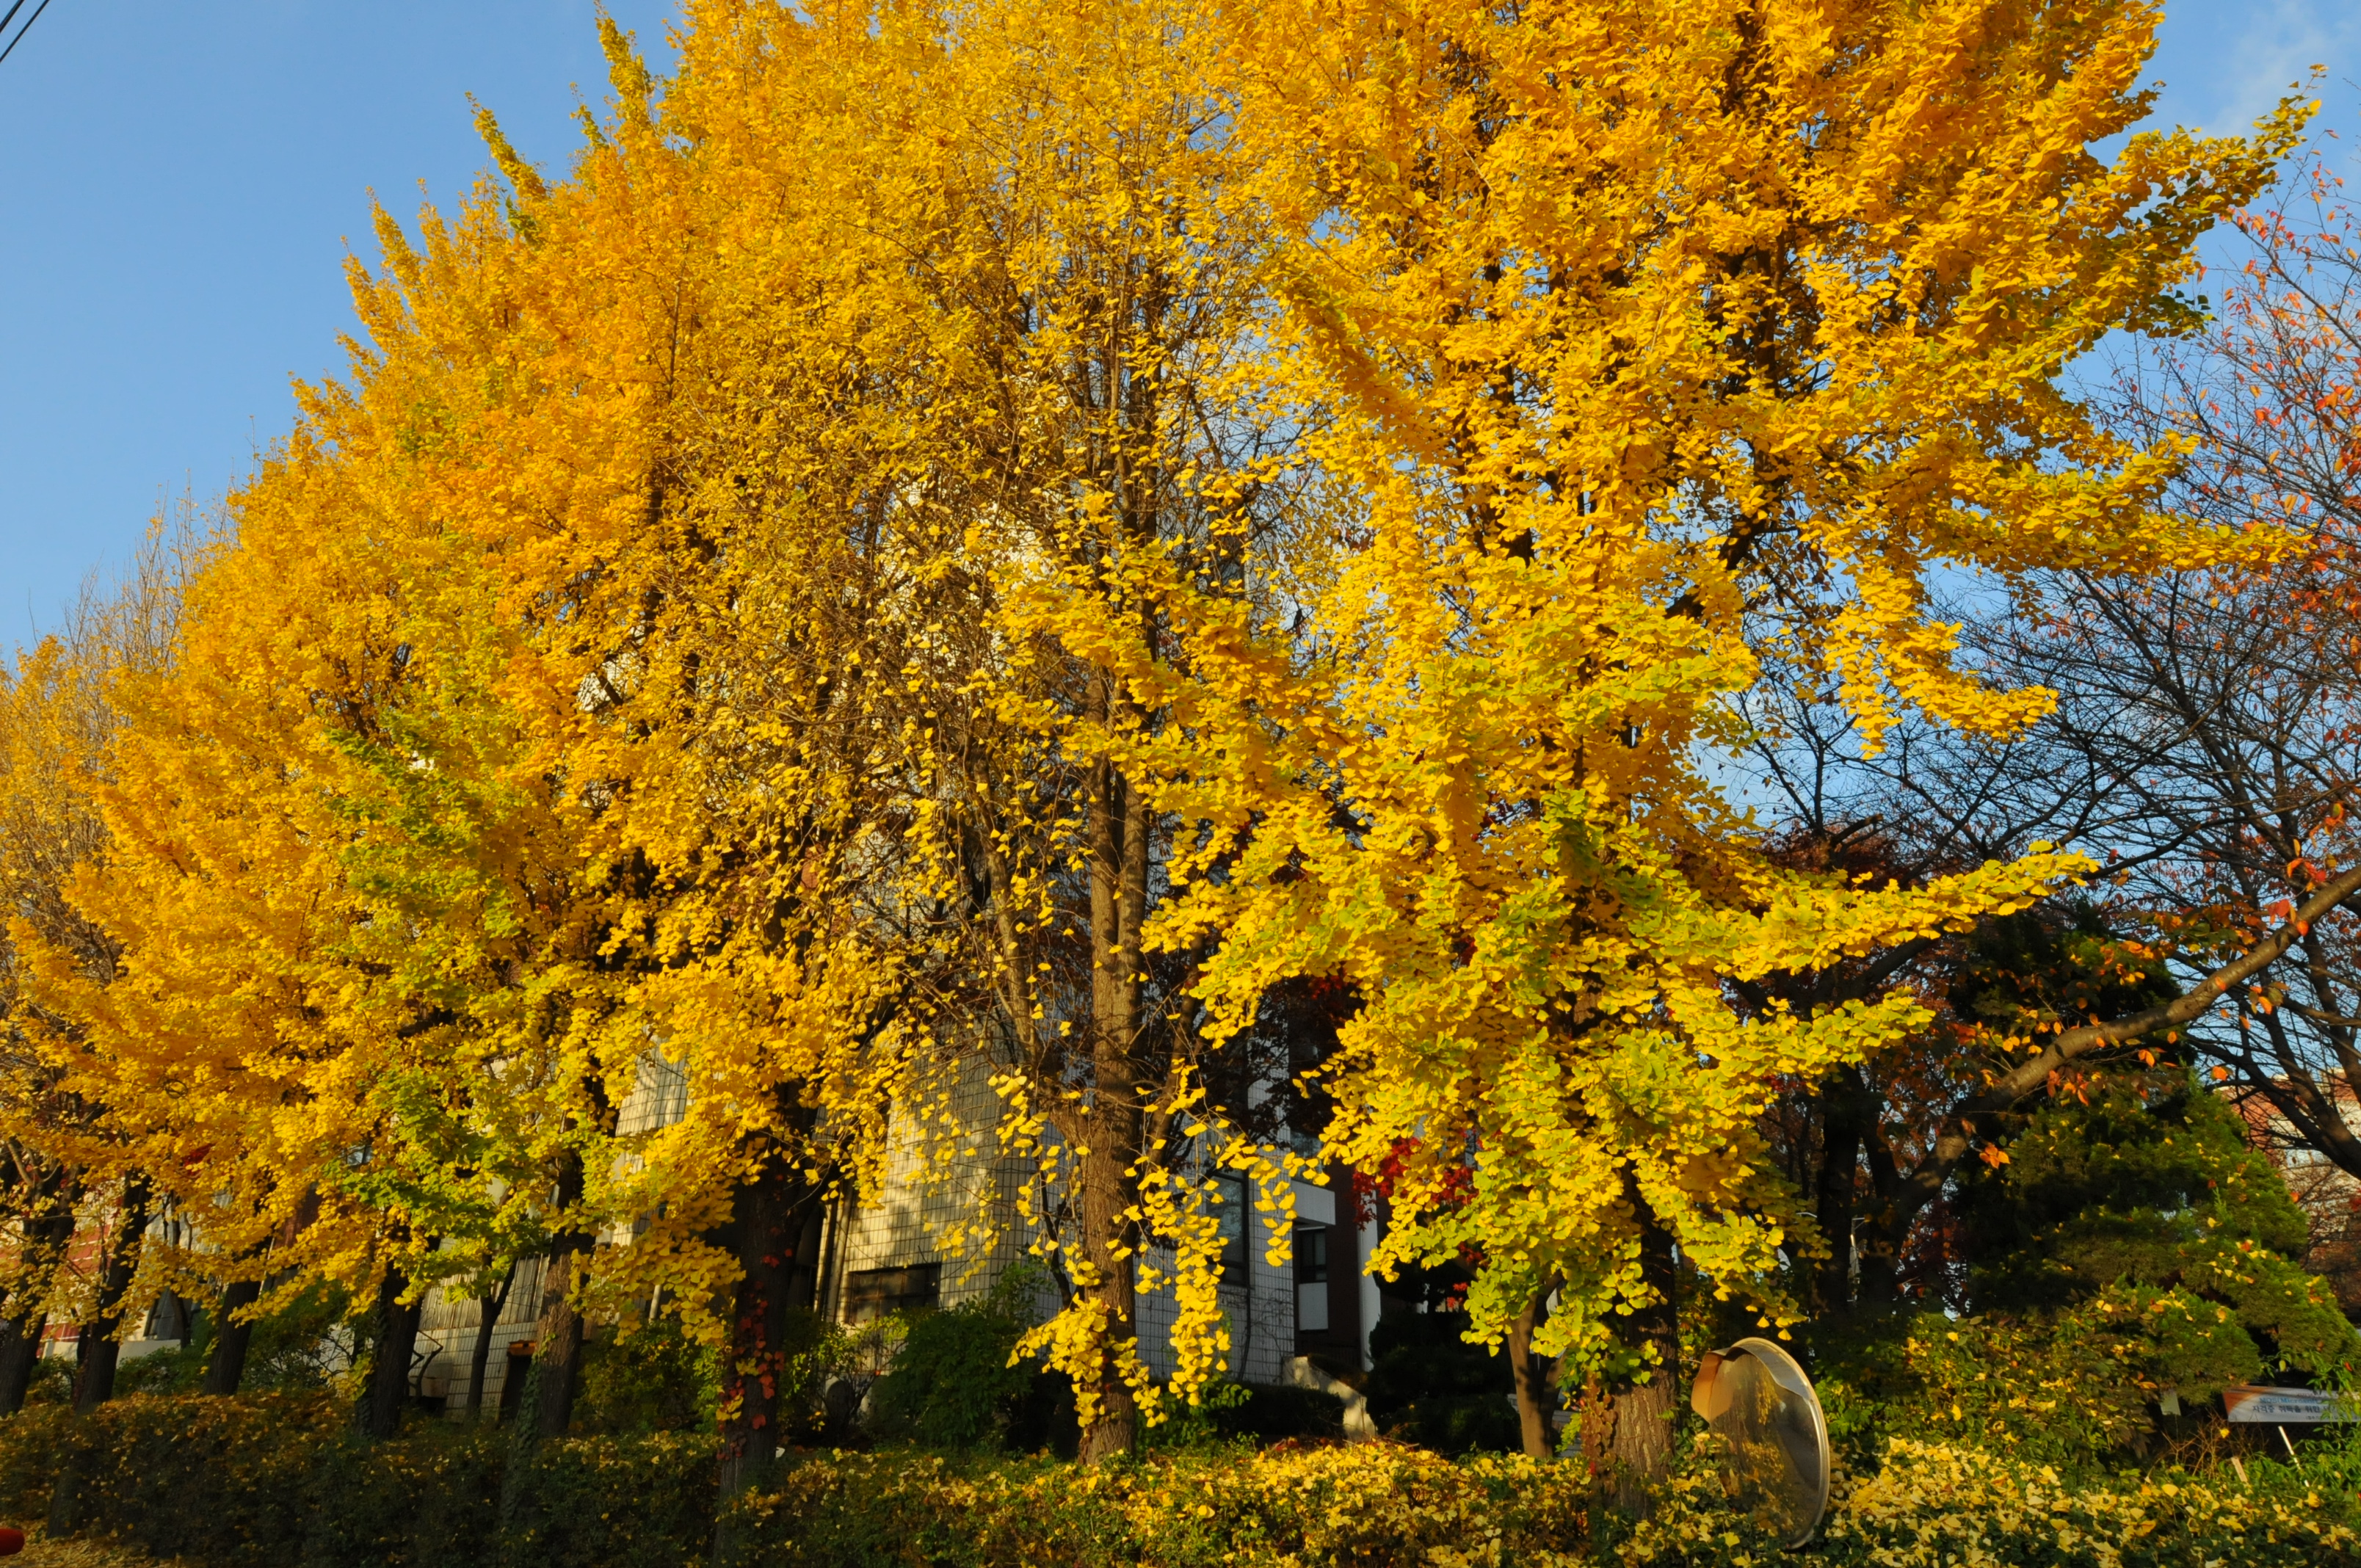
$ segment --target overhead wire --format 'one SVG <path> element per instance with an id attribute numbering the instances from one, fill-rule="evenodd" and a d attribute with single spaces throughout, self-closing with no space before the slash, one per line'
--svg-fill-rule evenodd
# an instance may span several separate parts
<path id="1" fill-rule="evenodd" d="M 50 0 L 42 0 L 13 38 L 0 51 L 0 63 L 4 63 L 8 56 L 46 10 Z M 7 23 L 22 6 L 24 0 L 16 0 L 5 16 L 0 16 L 0 33 L 5 33 Z"/>

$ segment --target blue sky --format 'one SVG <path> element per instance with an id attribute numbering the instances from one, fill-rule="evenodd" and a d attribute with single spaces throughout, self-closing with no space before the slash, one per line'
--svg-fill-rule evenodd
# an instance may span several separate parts
<path id="1" fill-rule="evenodd" d="M 492 107 L 526 156 L 560 168 L 576 144 L 575 104 L 605 90 L 591 0 L 55 0 L 0 72 L 0 650 L 49 624 L 89 571 L 122 562 L 159 505 L 186 492 L 206 505 L 291 421 L 289 378 L 333 372 L 351 318 L 340 269 L 348 239 L 367 258 L 370 191 L 401 215 L 416 211 L 420 183 L 439 202 L 464 191 L 486 159 L 470 125 L 469 92 Z M 2242 126 L 2315 62 L 2330 67 L 2329 121 L 2361 125 L 2361 7 L 2341 0 L 2170 0 L 2156 75 L 2167 84 L 2159 117 L 2222 131 Z M 609 0 L 608 9 L 659 59 L 670 0 Z"/>
<path id="2" fill-rule="evenodd" d="M 369 192 L 405 219 L 419 208 L 421 181 L 439 203 L 465 191 L 487 161 L 466 95 L 491 106 L 525 156 L 561 168 L 578 140 L 576 89 L 597 103 L 606 93 L 592 0 L 55 0 L 0 71 L 0 651 L 50 623 L 92 567 L 121 563 L 162 500 L 191 491 L 201 505 L 219 496 L 292 420 L 290 377 L 317 378 L 341 367 L 337 336 L 354 325 L 341 269 L 348 247 L 371 260 Z M 673 0 L 609 0 L 609 11 L 659 57 Z"/>

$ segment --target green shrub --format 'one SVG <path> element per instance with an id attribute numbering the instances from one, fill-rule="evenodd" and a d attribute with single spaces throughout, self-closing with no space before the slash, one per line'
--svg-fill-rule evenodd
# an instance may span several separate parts
<path id="1" fill-rule="evenodd" d="M 255 1323 L 241 1386 L 246 1393 L 294 1392 L 328 1388 L 350 1355 L 367 1353 L 366 1340 L 347 1320 L 351 1302 L 347 1294 L 313 1284 Z M 156 1351 L 121 1363 L 115 1384 L 117 1396 L 194 1394 L 200 1387 L 213 1354 L 219 1325 L 213 1311 L 198 1310 L 190 1338 L 177 1348 Z M 51 1360 L 42 1365 L 58 1367 L 69 1399 L 72 1377 L 71 1363 Z"/>
<path id="2" fill-rule="evenodd" d="M 2103 1343 L 2068 1322 L 1948 1317 L 1938 1310 L 1857 1318 L 1812 1329 L 1813 1374 L 1829 1420 L 1831 1440 L 1855 1468 L 1872 1467 L 1890 1439 L 1996 1446 L 2034 1463 L 2075 1469 L 2104 1464 L 2114 1456 L 2135 1452 L 2152 1424 L 2139 1388 L 2124 1376 Z"/>
<path id="3" fill-rule="evenodd" d="M 119 1364 L 115 1388 L 118 1397 L 137 1394 L 173 1394 L 193 1392 L 201 1384 L 210 1346 L 193 1342 L 175 1349 L 154 1352 Z"/>
<path id="4" fill-rule="evenodd" d="M 347 1292 L 313 1282 L 255 1321 L 241 1387 L 245 1393 L 308 1391 L 332 1387 L 341 1366 L 357 1364 L 367 1352 L 364 1326 L 357 1326 L 355 1306 Z M 208 1353 L 212 1339 L 201 1318 L 199 1328 Z M 361 1313 L 357 1322 L 365 1326 L 368 1314 Z"/>
<path id="5" fill-rule="evenodd" d="M 1290 1439 L 1342 1439 L 1345 1404 L 1343 1398 L 1319 1390 L 1289 1387 L 1243 1385 L 1245 1398 L 1213 1413 L 1213 1423 L 1224 1432 L 1267 1443 Z"/>
<path id="6" fill-rule="evenodd" d="M 500 1541 L 504 1562 L 520 1564 L 579 1564 L 586 1568 L 674 1568 L 702 1563 L 713 1539 L 718 1441 L 710 1435 L 672 1432 L 621 1438 L 584 1437 L 541 1442 L 509 1461 L 529 1466 Z"/>
<path id="7" fill-rule="evenodd" d="M 1145 1431 L 1144 1446 L 1154 1452 L 1209 1452 L 1243 1444 L 1262 1444 L 1292 1439 L 1341 1440 L 1345 1404 L 1338 1396 L 1304 1388 L 1224 1382 L 1206 1389 L 1197 1406 L 1181 1408 L 1176 1416 Z"/>
<path id="8" fill-rule="evenodd" d="M 1159 1454 L 1193 1453 L 1202 1455 L 1248 1445 L 1246 1436 L 1236 1429 L 1237 1419 L 1252 1401 L 1252 1393 L 1246 1385 L 1222 1381 L 1202 1389 L 1197 1403 L 1168 1405 L 1166 1419 L 1151 1426 L 1145 1426 L 1140 1438 L 1143 1452 Z"/>
<path id="9" fill-rule="evenodd" d="M 28 1386 L 25 1402 L 27 1409 L 47 1405 L 63 1405 L 71 1403 L 75 1365 L 71 1359 L 45 1355 L 37 1359 Z"/>
<path id="10" fill-rule="evenodd" d="M 1506 1357 L 1460 1338 L 1468 1321 L 1460 1312 L 1389 1313 L 1374 1327 L 1370 1341 L 1372 1363 L 1366 1393 L 1370 1415 L 1386 1435 L 1450 1454 L 1481 1451 L 1514 1451 L 1521 1445 L 1521 1430 L 1512 1399 L 1513 1382 Z"/>
<path id="11" fill-rule="evenodd" d="M 719 1353 L 685 1334 L 676 1317 L 668 1317 L 586 1343 L 573 1427 L 578 1433 L 615 1435 L 708 1430 L 713 1426 L 719 1396 Z"/>
<path id="12" fill-rule="evenodd" d="M 1024 1406 L 1037 1396 L 1037 1367 L 1010 1362 L 1018 1339 L 1033 1325 L 1032 1298 L 1036 1276 L 1013 1268 L 984 1296 L 947 1309 L 914 1315 L 890 1368 L 870 1394 L 870 1426 L 881 1436 L 911 1440 L 929 1448 L 953 1452 L 1011 1446 L 1012 1433 L 1024 1425 Z"/>

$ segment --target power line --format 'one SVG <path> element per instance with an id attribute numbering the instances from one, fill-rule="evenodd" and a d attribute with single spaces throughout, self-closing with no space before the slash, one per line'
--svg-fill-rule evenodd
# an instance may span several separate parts
<path id="1" fill-rule="evenodd" d="M 0 52 L 0 63 L 5 60 L 46 10 L 49 0 L 40 0 L 40 3 L 16 35 Z M 22 5 L 25 0 L 16 0 L 5 17 L 0 16 L 0 32 L 5 32 L 7 22 Z"/>

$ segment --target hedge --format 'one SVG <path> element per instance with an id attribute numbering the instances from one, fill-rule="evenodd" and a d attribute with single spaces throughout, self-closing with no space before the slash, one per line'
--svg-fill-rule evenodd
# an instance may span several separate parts
<path id="1" fill-rule="evenodd" d="M 423 1422 L 391 1442 L 363 1444 L 339 1405 L 321 1395 L 121 1399 L 83 1419 L 52 1407 L 0 1420 L 0 1519 L 109 1538 L 201 1568 L 1560 1568 L 1593 1557 L 1582 1467 L 1493 1454 L 1455 1461 L 1397 1443 L 1214 1445 L 1093 1470 L 1045 1458 L 943 1457 L 905 1450 L 789 1455 L 773 1490 L 735 1502 L 715 1527 L 713 1439 L 684 1434 L 575 1438 L 518 1448 L 505 1431 Z M 2244 1473 L 2070 1475 L 1993 1451 L 1895 1438 L 1872 1473 L 1843 1477 L 1821 1541 L 1803 1560 L 1781 1552 L 1725 1505 L 1703 1452 L 1692 1448 L 1649 1519 L 1632 1529 L 1601 1517 L 1604 1560 L 1619 1568 L 1759 1568 L 1806 1560 L 1832 1568 L 2133 1568 L 2215 1563 L 2241 1568 L 2361 1568 L 2355 1522 L 2361 1447 L 2314 1446 L 2301 1468 L 2249 1459 Z"/>
<path id="2" fill-rule="evenodd" d="M 721 1568 L 1501 1568 L 1510 1563 L 1553 1568 L 1576 1563 L 1586 1541 L 1584 1486 L 1577 1467 L 1496 1454 L 1458 1462 L 1400 1444 L 1376 1443 L 1183 1453 L 1098 1469 L 1046 1460 L 965 1464 L 910 1453 L 833 1454 L 791 1467 L 774 1492 L 735 1506 Z"/>
<path id="3" fill-rule="evenodd" d="M 347 1408 L 324 1394 L 122 1398 L 84 1418 L 57 1406 L 32 1408 L 0 1422 L 0 1519 L 44 1523 L 51 1535 L 98 1534 L 205 1568 L 487 1568 L 497 1562 L 586 1568 L 676 1568 L 704 1562 L 713 1533 L 716 1453 L 711 1437 L 676 1434 L 559 1439 L 520 1453 L 507 1431 L 423 1421 L 392 1442 L 367 1443 L 353 1433 Z"/>
<path id="4" fill-rule="evenodd" d="M 2077 1478 L 1998 1453 L 1897 1438 L 1887 1442 L 1874 1474 L 1839 1477 L 1836 1501 L 1811 1555 L 1824 1564 L 1865 1568 L 2361 1568 L 2361 1535 L 2356 1535 L 2355 1450 L 2315 1448 L 2305 1470 L 2260 1460 L 2204 1476 L 2169 1470 Z M 1773 1568 L 1797 1560 L 1750 1533 L 1727 1511 L 1712 1476 L 1695 1470 L 1675 1480 L 1657 1509 L 1618 1550 L 1622 1568 Z"/>
<path id="5" fill-rule="evenodd" d="M 713 1440 L 675 1434 L 561 1440 L 520 1452 L 502 1432 L 421 1422 L 393 1442 L 363 1443 L 341 1406 L 320 1396 L 122 1398 L 82 1419 L 51 1406 L 0 1421 L 0 1519 L 46 1523 L 54 1536 L 102 1535 L 206 1568 L 478 1568 L 511 1563 L 553 1568 L 672 1568 L 708 1562 L 715 1538 Z M 819 1568 L 995 1568 L 1001 1564 L 1559 1564 L 1583 1539 L 1582 1491 L 1571 1468 L 1499 1455 L 1461 1463 L 1397 1445 L 1294 1447 L 1159 1454 L 1137 1464 L 1093 1471 L 1048 1459 L 948 1459 L 905 1451 L 791 1456 L 774 1492 L 741 1500 L 727 1520 L 725 1563 Z"/>

